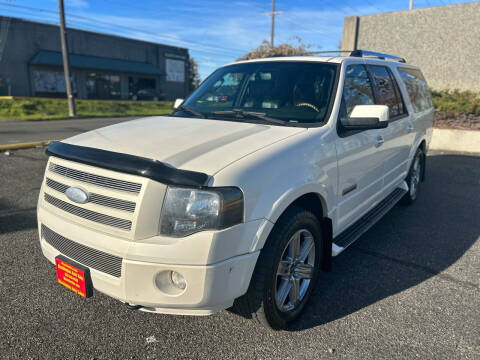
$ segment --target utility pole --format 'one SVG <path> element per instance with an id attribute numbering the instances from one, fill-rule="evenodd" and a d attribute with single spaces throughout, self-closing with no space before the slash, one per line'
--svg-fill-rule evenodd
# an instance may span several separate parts
<path id="1" fill-rule="evenodd" d="M 270 40 L 270 44 L 272 48 L 274 45 L 274 30 L 275 12 L 275 0 L 272 0 L 271 17 L 271 25 Z"/>
<path id="2" fill-rule="evenodd" d="M 67 98 L 68 100 L 69 116 L 73 118 L 76 114 L 75 101 L 73 95 L 71 82 L 69 61 L 68 52 L 68 46 L 66 36 L 65 13 L 64 8 L 64 4 L 63 0 L 58 0 L 59 11 L 60 21 L 60 35 L 62 51 L 62 55 L 64 68 L 64 73 L 66 86 Z"/>
<path id="3" fill-rule="evenodd" d="M 281 11 L 275 11 L 275 0 L 272 0 L 271 11 L 272 12 L 266 12 L 265 15 L 269 15 L 271 18 L 271 22 L 270 41 L 270 46 L 273 47 L 274 45 L 274 40 L 275 20 L 275 16 L 282 13 Z"/>
<path id="4" fill-rule="evenodd" d="M 414 0 L 410 0 L 409 3 L 409 10 L 412 10 L 414 6 Z"/>

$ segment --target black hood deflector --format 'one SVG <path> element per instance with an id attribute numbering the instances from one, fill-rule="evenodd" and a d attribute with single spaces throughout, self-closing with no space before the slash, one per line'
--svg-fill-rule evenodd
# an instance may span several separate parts
<path id="1" fill-rule="evenodd" d="M 209 178 L 207 174 L 199 172 L 178 169 L 165 164 L 159 161 L 137 156 L 70 144 L 61 142 L 54 142 L 46 148 L 46 153 L 60 158 L 119 172 L 145 177 L 168 185 L 179 185 L 201 187 L 206 186 Z"/>

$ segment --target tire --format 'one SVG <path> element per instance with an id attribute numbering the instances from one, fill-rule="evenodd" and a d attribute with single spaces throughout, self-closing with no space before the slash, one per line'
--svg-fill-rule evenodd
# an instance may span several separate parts
<path id="1" fill-rule="evenodd" d="M 280 217 L 259 256 L 247 293 L 234 301 L 233 310 L 239 315 L 256 320 L 265 327 L 277 330 L 285 329 L 289 323 L 298 318 L 309 299 L 318 277 L 322 255 L 322 236 L 321 227 L 318 220 L 314 214 L 301 208 L 291 207 Z M 291 255 L 296 252 L 299 256 L 302 250 L 307 255 L 302 262 L 302 255 L 293 260 Z"/>
<path id="2" fill-rule="evenodd" d="M 406 180 L 408 187 L 408 191 L 401 200 L 402 205 L 409 205 L 415 202 L 416 198 L 417 199 L 421 181 L 423 180 L 423 176 L 425 163 L 425 155 L 422 149 L 420 147 L 416 152 L 409 170 Z"/>

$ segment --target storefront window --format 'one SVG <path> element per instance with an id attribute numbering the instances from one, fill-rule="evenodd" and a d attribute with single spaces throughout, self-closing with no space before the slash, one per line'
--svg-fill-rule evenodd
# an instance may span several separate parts
<path id="1" fill-rule="evenodd" d="M 64 72 L 60 71 L 46 70 L 36 70 L 32 72 L 33 76 L 33 82 L 35 94 L 36 96 L 45 97 L 66 97 L 66 88 L 65 81 Z M 72 79 L 72 84 L 73 92 L 76 93 L 76 84 L 74 76 Z"/>
<path id="2" fill-rule="evenodd" d="M 166 79 L 167 81 L 178 82 L 184 82 L 185 80 L 185 62 L 181 60 L 166 59 Z"/>
<path id="3" fill-rule="evenodd" d="M 118 75 L 97 73 L 90 73 L 87 77 L 86 85 L 87 91 L 87 98 L 92 99 L 118 99 L 121 97 L 120 88 L 120 76 Z"/>
<path id="4" fill-rule="evenodd" d="M 128 78 L 129 90 L 129 98 L 135 100 L 164 100 L 164 94 L 156 89 L 156 80 L 150 78 L 130 77 Z"/>

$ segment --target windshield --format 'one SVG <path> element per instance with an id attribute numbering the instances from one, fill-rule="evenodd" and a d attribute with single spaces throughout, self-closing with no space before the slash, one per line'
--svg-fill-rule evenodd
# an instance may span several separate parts
<path id="1" fill-rule="evenodd" d="M 219 69 L 204 81 L 201 85 L 183 104 L 173 115 L 251 122 L 268 122 L 275 125 L 281 124 L 290 126 L 311 124 L 323 122 L 328 114 L 329 107 L 334 87 L 337 65 L 328 63 L 275 61 L 276 62 L 256 62 L 231 65 Z"/>

